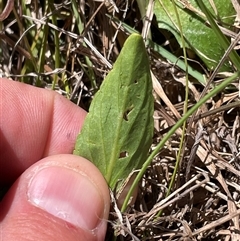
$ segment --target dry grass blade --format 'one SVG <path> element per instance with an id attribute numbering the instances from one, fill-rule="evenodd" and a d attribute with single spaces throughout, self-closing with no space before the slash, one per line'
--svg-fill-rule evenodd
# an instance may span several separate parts
<path id="1" fill-rule="evenodd" d="M 0 15 L 0 21 L 2 21 L 6 19 L 8 17 L 14 6 L 14 0 L 7 0 L 6 6 L 5 7 Z"/>

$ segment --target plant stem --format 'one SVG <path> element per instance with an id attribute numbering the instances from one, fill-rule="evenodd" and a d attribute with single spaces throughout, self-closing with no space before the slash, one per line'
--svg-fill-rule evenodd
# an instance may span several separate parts
<path id="1" fill-rule="evenodd" d="M 217 86 L 210 92 L 206 95 L 190 109 L 188 111 L 171 129 L 163 138 L 152 153 L 150 155 L 146 161 L 143 165 L 132 185 L 124 201 L 121 211 L 124 212 L 126 209 L 131 196 L 134 190 L 140 181 L 145 172 L 155 156 L 156 156 L 163 147 L 167 140 L 174 134 L 176 130 L 182 126 L 184 122 L 208 100 L 217 94 L 225 88 L 231 83 L 238 77 L 240 76 L 240 72 L 236 72 L 230 77 L 229 77 L 224 81 Z"/>

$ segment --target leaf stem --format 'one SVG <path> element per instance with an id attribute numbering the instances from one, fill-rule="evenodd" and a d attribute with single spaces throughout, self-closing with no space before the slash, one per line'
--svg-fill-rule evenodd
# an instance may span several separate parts
<path id="1" fill-rule="evenodd" d="M 163 138 L 157 146 L 155 150 L 151 153 L 139 172 L 134 181 L 124 201 L 121 211 L 124 212 L 126 209 L 131 196 L 136 186 L 137 186 L 145 172 L 148 167 L 152 161 L 153 159 L 163 147 L 167 140 L 174 134 L 177 129 L 181 127 L 186 120 L 200 107 L 209 99 L 217 94 L 226 87 L 238 77 L 240 76 L 240 72 L 235 72 L 234 74 L 226 79 L 200 100 L 190 109 L 188 111 L 171 129 Z"/>

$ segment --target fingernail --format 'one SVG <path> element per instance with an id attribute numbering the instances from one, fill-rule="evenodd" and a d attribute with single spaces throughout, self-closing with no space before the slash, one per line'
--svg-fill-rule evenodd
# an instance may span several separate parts
<path id="1" fill-rule="evenodd" d="M 41 170 L 34 175 L 28 187 L 28 196 L 29 200 L 32 204 L 59 218 L 81 228 L 91 230 L 97 227 L 98 224 L 103 216 L 104 204 L 103 197 L 98 189 L 85 175 L 66 168 L 58 167 L 48 167 Z"/>

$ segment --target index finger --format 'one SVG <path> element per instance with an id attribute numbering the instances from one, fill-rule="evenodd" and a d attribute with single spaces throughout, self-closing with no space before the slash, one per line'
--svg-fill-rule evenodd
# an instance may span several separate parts
<path id="1" fill-rule="evenodd" d="M 34 87 L 5 79 L 0 79 L 0 94 L 1 98 L 0 107 L 0 183 L 8 184 L 14 181 L 24 170 L 37 161 L 44 157 L 56 154 L 66 153 L 72 153 L 77 135 L 83 123 L 86 112 L 55 92 Z"/>

